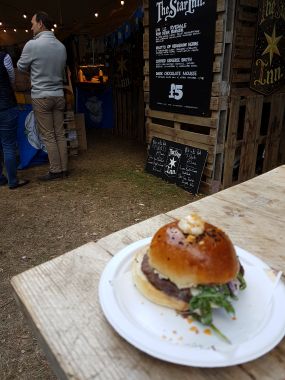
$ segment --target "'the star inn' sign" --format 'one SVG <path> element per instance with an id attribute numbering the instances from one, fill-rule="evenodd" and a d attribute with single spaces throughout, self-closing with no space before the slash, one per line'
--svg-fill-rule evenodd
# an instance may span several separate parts
<path id="1" fill-rule="evenodd" d="M 285 4 L 284 0 L 260 0 L 259 5 L 258 24 L 257 28 L 255 52 L 253 59 L 250 85 L 251 89 L 266 95 L 270 94 L 277 90 L 285 81 Z"/>

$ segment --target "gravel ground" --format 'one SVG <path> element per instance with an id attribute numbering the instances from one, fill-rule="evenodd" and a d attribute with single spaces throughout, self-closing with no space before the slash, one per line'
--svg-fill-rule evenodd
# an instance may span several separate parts
<path id="1" fill-rule="evenodd" d="M 10 282 L 11 277 L 90 241 L 95 241 L 108 234 L 150 217 L 193 201 L 198 198 L 179 188 L 144 172 L 146 156 L 146 145 L 115 137 L 105 132 L 88 131 L 88 151 L 70 158 L 71 176 L 65 180 L 54 181 L 50 183 L 40 183 L 36 177 L 49 171 L 47 165 L 30 168 L 20 172 L 19 177 L 30 179 L 30 184 L 12 191 L 5 187 L 0 187 L 0 324 L 0 379 L 20 379 L 55 379 L 42 351 L 14 299 Z"/>

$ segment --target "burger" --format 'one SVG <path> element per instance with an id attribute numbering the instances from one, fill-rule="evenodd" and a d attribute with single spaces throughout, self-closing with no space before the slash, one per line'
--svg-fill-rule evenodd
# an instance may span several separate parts
<path id="1" fill-rule="evenodd" d="M 224 308 L 226 312 L 234 314 L 234 308 L 231 301 L 237 298 L 238 292 L 246 287 L 244 276 L 244 270 L 238 259 L 234 246 L 226 233 L 219 228 L 205 221 L 196 214 L 191 214 L 180 220 L 176 220 L 161 227 L 154 235 L 149 246 L 137 252 L 132 263 L 132 273 L 134 284 L 141 293 L 152 302 L 175 310 L 183 314 L 190 315 L 203 324 L 212 326 L 212 308 Z"/>

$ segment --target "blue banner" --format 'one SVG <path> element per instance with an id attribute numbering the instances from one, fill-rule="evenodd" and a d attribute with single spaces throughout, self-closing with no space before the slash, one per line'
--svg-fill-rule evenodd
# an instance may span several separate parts
<path id="1" fill-rule="evenodd" d="M 128 21 L 124 23 L 124 38 L 127 39 L 131 36 L 131 26 L 130 21 L 129 23 Z"/>
<path id="2" fill-rule="evenodd" d="M 86 88 L 76 87 L 76 113 L 84 113 L 85 117 L 85 122 L 86 128 L 95 128 L 99 129 L 112 128 L 114 127 L 114 116 L 112 94 L 112 88 L 109 86 L 100 85 L 96 85 L 88 84 L 90 88 Z"/>

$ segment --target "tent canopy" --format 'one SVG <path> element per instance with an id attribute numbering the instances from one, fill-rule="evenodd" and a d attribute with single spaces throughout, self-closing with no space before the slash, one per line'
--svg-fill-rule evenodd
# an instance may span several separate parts
<path id="1" fill-rule="evenodd" d="M 51 0 L 39 9 L 39 3 L 35 0 L 6 0 L 3 2 L 0 0 L 0 21 L 3 25 L 0 25 L 0 46 L 7 46 L 15 44 L 22 45 L 28 40 L 32 38 L 31 25 L 31 18 L 36 11 L 41 10 L 46 11 L 57 25 L 55 32 L 59 39 L 63 39 L 72 34 L 88 33 L 92 37 L 101 36 L 112 32 L 126 20 L 131 17 L 133 13 L 140 4 L 140 0 L 125 0 L 124 6 L 122 6 L 120 0 L 81 0 L 76 3 L 70 0 Z M 95 12 L 98 12 L 99 16 L 95 17 Z M 26 19 L 22 16 L 24 14 L 28 15 Z"/>

